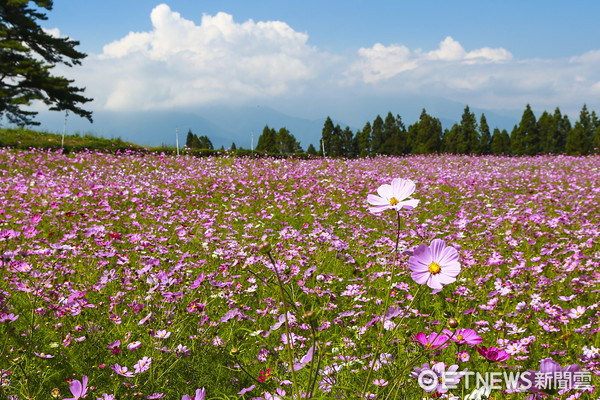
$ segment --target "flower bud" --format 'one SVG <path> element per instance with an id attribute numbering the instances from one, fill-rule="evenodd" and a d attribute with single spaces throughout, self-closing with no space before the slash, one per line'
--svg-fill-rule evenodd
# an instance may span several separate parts
<path id="1" fill-rule="evenodd" d="M 448 326 L 451 328 L 455 328 L 459 325 L 458 321 L 454 318 L 449 318 L 447 322 L 448 322 Z"/>
<path id="2" fill-rule="evenodd" d="M 237 347 L 233 347 L 230 352 L 231 355 L 235 356 L 239 354 L 239 349 Z"/>
<path id="3" fill-rule="evenodd" d="M 265 241 L 258 245 L 257 249 L 260 253 L 264 253 L 265 254 L 270 252 L 271 250 L 271 244 L 267 241 Z"/>

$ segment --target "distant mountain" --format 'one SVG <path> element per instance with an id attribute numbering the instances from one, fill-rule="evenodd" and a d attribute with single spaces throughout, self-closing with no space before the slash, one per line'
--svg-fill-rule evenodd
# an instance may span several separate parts
<path id="1" fill-rule="evenodd" d="M 318 147 L 324 122 L 328 115 L 344 129 L 347 125 L 355 132 L 363 127 L 366 122 L 372 122 L 378 114 L 385 118 L 388 112 L 401 116 L 404 123 L 407 127 L 417 121 L 423 107 L 428 114 L 441 120 L 443 128 L 448 128 L 460 121 L 465 105 L 460 103 L 437 99 L 415 98 L 410 100 L 393 98 L 383 99 L 379 98 L 364 102 L 349 98 L 346 103 L 339 101 L 327 107 L 322 107 L 323 115 L 305 117 L 299 117 L 264 106 L 218 106 L 200 108 L 192 110 L 170 111 L 115 112 L 103 111 L 93 112 L 94 123 L 90 124 L 87 120 L 71 115 L 67 118 L 66 130 L 68 134 L 77 133 L 84 134 L 88 133 L 107 138 L 118 138 L 145 146 L 175 145 L 178 131 L 180 147 L 184 145 L 188 129 L 198 136 L 203 135 L 208 136 L 216 148 L 224 147 L 229 148 L 233 142 L 239 147 L 250 148 L 252 143 L 256 147 L 258 139 L 266 125 L 277 130 L 285 126 L 298 139 L 305 150 L 311 144 Z M 511 131 L 513 126 L 519 122 L 522 111 L 498 111 L 470 108 L 478 120 L 483 112 L 492 131 L 496 127 Z M 64 126 L 64 114 L 53 112 L 41 112 L 37 119 L 41 124 L 40 129 L 55 133 L 62 133 Z"/>

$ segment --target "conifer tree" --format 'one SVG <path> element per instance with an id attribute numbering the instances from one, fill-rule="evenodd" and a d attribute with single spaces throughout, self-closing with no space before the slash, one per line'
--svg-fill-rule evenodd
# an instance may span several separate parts
<path id="1" fill-rule="evenodd" d="M 37 112 L 22 108 L 28 106 L 34 101 L 39 100 L 54 111 L 68 111 L 92 121 L 92 113 L 81 108 L 79 104 L 84 104 L 92 100 L 81 95 L 84 89 L 72 85 L 73 81 L 61 76 L 51 75 L 52 70 L 58 63 L 70 67 L 80 64 L 87 55 L 76 50 L 78 42 L 69 38 L 55 37 L 41 28 L 37 21 L 47 19 L 44 9 L 50 11 L 53 6 L 53 0 L 0 0 L 0 116 L 6 116 L 10 122 L 21 125 L 40 125 L 33 119 Z"/>
<path id="2" fill-rule="evenodd" d="M 355 135 L 354 141 L 358 157 L 365 157 L 371 155 L 371 126 L 370 122 L 367 122 L 362 130 L 358 130 Z"/>
<path id="3" fill-rule="evenodd" d="M 479 126 L 479 140 L 480 138 L 479 151 L 478 149 L 479 154 L 490 154 L 491 138 L 490 129 L 486 117 L 482 112 L 480 119 Z"/>

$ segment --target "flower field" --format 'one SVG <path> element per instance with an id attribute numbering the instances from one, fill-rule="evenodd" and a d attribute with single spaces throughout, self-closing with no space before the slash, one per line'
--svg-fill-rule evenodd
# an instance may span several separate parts
<path id="1" fill-rule="evenodd" d="M 473 399 L 598 399 L 600 367 L 600 157 L 537 156 L 527 158 L 450 156 L 414 156 L 403 158 L 283 160 L 219 157 L 201 158 L 153 155 L 93 153 L 70 154 L 2 149 L 0 161 L 0 398 L 15 399 L 314 399 L 411 399 L 434 398 Z M 502 379 L 497 387 L 475 385 L 475 373 L 487 378 L 496 372 Z M 521 373 L 513 386 L 506 383 L 506 373 Z"/>

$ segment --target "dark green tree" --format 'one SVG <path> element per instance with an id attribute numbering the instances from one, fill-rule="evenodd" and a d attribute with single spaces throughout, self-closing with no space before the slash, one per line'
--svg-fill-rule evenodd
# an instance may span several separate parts
<path id="1" fill-rule="evenodd" d="M 312 143 L 308 146 L 306 153 L 309 155 L 313 156 L 317 156 L 319 154 Z"/>
<path id="2" fill-rule="evenodd" d="M 466 106 L 463 113 L 457 136 L 456 151 L 459 154 L 473 154 L 479 152 L 480 144 L 478 129 L 475 114 L 471 112 L 468 106 Z"/>
<path id="3" fill-rule="evenodd" d="M 341 156 L 349 158 L 357 157 L 357 151 L 354 145 L 353 137 L 354 135 L 349 126 L 346 126 L 344 130 L 341 133 L 341 141 L 342 147 Z"/>
<path id="4" fill-rule="evenodd" d="M 584 105 L 580 113 L 580 117 L 579 119 L 569 133 L 566 138 L 565 150 L 568 155 L 588 155 L 592 150 L 592 143 L 596 129 L 597 122 L 597 118 L 589 113 L 585 104 Z"/>
<path id="5" fill-rule="evenodd" d="M 480 119 L 479 126 L 479 134 L 480 144 L 478 153 L 482 154 L 490 154 L 491 139 L 491 135 L 489 126 L 485 116 L 482 112 Z"/>
<path id="6" fill-rule="evenodd" d="M 442 143 L 442 151 L 446 153 L 454 154 L 458 154 L 458 145 L 460 138 L 460 134 L 461 130 L 460 125 L 455 123 L 451 129 L 446 129 L 443 136 Z"/>
<path id="7" fill-rule="evenodd" d="M 368 157 L 371 153 L 371 125 L 368 121 L 362 129 L 357 131 L 354 138 L 355 146 L 358 157 Z"/>
<path id="8" fill-rule="evenodd" d="M 48 19 L 44 10 L 51 11 L 53 4 L 53 0 L 0 0 L 0 116 L 6 116 L 10 122 L 21 125 L 40 125 L 33 119 L 38 113 L 25 108 L 35 101 L 41 101 L 53 111 L 68 111 L 92 121 L 92 113 L 83 109 L 79 106 L 92 100 L 81 95 L 84 89 L 72 85 L 73 81 L 64 77 L 52 75 L 52 69 L 59 64 L 68 66 L 81 65 L 81 60 L 87 56 L 74 48 L 80 43 L 72 39 L 55 37 L 43 30 L 36 21 Z"/>
<path id="9" fill-rule="evenodd" d="M 190 129 L 187 134 L 186 139 L 186 147 L 191 148 L 193 148 L 194 136 L 195 136 Z"/>
<path id="10" fill-rule="evenodd" d="M 298 153 L 303 151 L 300 144 L 287 128 L 282 127 L 278 132 L 275 138 L 277 142 L 278 152 L 284 154 L 294 153 Z"/>
<path id="11" fill-rule="evenodd" d="M 263 130 L 262 134 L 259 137 L 256 149 L 257 152 L 266 153 L 279 153 L 280 150 L 278 144 L 277 133 L 275 129 L 269 128 L 267 124 Z"/>
<path id="12" fill-rule="evenodd" d="M 197 148 L 204 149 L 208 149 L 213 150 L 214 148 L 212 143 L 208 137 L 204 135 L 198 137 L 197 146 Z"/>
<path id="13" fill-rule="evenodd" d="M 528 103 L 522 117 L 522 118 L 518 126 L 515 126 L 511 134 L 511 148 L 514 155 L 534 155 L 540 153 L 540 139 L 537 122 L 534 114 L 529 104 Z"/>
<path id="14" fill-rule="evenodd" d="M 394 116 L 389 112 L 384 123 L 384 131 L 387 132 L 383 135 L 386 137 L 381 153 L 388 155 L 400 155 L 408 153 L 408 138 L 409 136 L 406 128 L 399 115 Z"/>
<path id="15" fill-rule="evenodd" d="M 440 120 L 429 115 L 427 113 L 425 109 L 423 109 L 418 122 L 408 127 L 408 136 L 414 138 L 411 147 L 411 154 L 427 154 L 436 153 L 441 150 L 442 138 L 442 126 Z"/>
<path id="16" fill-rule="evenodd" d="M 325 151 L 324 152 L 323 156 L 330 156 L 331 151 L 334 144 L 335 127 L 330 117 L 328 116 L 325 122 L 322 130 L 321 147 L 321 152 Z M 334 151 L 335 153 L 335 148 Z"/>
<path id="17" fill-rule="evenodd" d="M 383 148 L 385 141 L 384 122 L 380 115 L 378 115 L 373 122 L 372 126 L 371 139 L 371 154 L 382 154 Z"/>
<path id="18" fill-rule="evenodd" d="M 545 110 L 540 116 L 537 122 L 538 127 L 539 141 L 539 154 L 547 154 L 551 153 L 551 139 L 558 127 L 557 123 L 552 115 Z"/>
<path id="19" fill-rule="evenodd" d="M 233 151 L 237 150 L 237 146 L 236 146 L 235 142 L 232 142 L 230 149 L 232 151 Z"/>
<path id="20" fill-rule="evenodd" d="M 490 146 L 490 153 L 494 155 L 511 155 L 511 141 L 508 132 L 504 129 L 500 132 L 499 128 L 495 128 L 493 132 L 491 141 Z"/>

